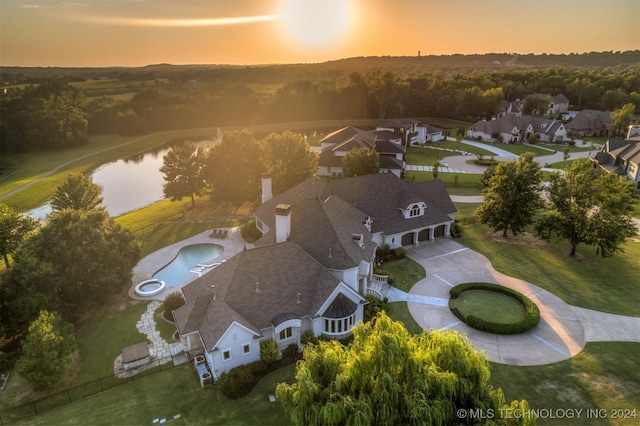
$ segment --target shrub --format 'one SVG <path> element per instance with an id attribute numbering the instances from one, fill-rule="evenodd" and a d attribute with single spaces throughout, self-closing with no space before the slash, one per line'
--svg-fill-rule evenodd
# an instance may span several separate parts
<path id="1" fill-rule="evenodd" d="M 282 351 L 282 363 L 284 364 L 288 364 L 294 362 L 298 359 L 299 359 L 301 354 L 300 354 L 298 346 L 295 344 L 290 344 L 289 346 Z"/>
<path id="2" fill-rule="evenodd" d="M 452 237 L 456 237 L 456 238 L 461 236 L 462 228 L 462 227 L 458 221 L 455 221 L 451 227 L 450 233 Z"/>
<path id="3" fill-rule="evenodd" d="M 260 359 L 268 365 L 274 364 L 278 360 L 280 353 L 278 345 L 274 340 L 267 340 L 260 343 Z"/>
<path id="4" fill-rule="evenodd" d="M 307 330 L 302 334 L 301 339 L 301 344 L 305 345 L 310 344 L 315 344 L 319 343 L 317 338 L 314 334 L 312 330 Z"/>
<path id="5" fill-rule="evenodd" d="M 389 310 L 389 304 L 387 299 L 381 300 L 369 295 L 365 297 L 368 303 L 364 306 L 364 322 L 368 322 L 380 312 Z"/>
<path id="6" fill-rule="evenodd" d="M 248 394 L 258 382 L 261 376 L 265 374 L 268 369 L 265 363 L 261 361 L 259 361 L 249 364 L 240 366 L 222 374 L 219 379 L 219 383 L 223 394 L 228 398 L 233 399 L 239 398 Z"/>
<path id="7" fill-rule="evenodd" d="M 163 302 L 164 310 L 167 312 L 171 312 L 185 304 L 185 300 L 181 292 L 176 291 L 167 295 Z"/>
<path id="8" fill-rule="evenodd" d="M 524 307 L 527 315 L 522 321 L 506 324 L 493 322 L 470 315 L 466 317 L 460 313 L 458 309 L 450 307 L 453 314 L 459 319 L 471 327 L 483 331 L 496 334 L 517 334 L 525 332 L 533 328 L 538 324 L 540 317 L 539 309 L 536 304 L 523 294 L 509 288 L 495 284 L 487 283 L 465 283 L 453 287 L 450 291 L 450 295 L 452 300 L 456 298 L 465 291 L 472 290 L 481 290 L 492 291 L 504 294 L 513 298 L 520 302 Z"/>

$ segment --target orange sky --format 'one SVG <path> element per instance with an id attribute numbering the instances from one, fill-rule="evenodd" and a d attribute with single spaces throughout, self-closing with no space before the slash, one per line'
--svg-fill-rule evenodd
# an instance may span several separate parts
<path id="1" fill-rule="evenodd" d="M 84 0 L 0 0 L 0 66 L 141 66 L 157 63 L 188 64 L 251 64 L 317 62 L 359 56 L 405 56 L 439 54 L 503 52 L 526 53 L 576 53 L 594 51 L 640 50 L 640 0 Z"/>

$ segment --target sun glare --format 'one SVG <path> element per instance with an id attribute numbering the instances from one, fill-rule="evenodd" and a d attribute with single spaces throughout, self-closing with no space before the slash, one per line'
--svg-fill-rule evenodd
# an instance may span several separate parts
<path id="1" fill-rule="evenodd" d="M 292 36 L 303 44 L 317 47 L 325 45 L 335 40 L 345 32 L 350 18 L 350 9 L 349 0 L 283 0 L 281 15 L 284 24 Z"/>

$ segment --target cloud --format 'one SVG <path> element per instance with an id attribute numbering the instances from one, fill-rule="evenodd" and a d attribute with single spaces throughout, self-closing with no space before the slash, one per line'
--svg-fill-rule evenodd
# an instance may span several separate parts
<path id="1" fill-rule="evenodd" d="M 74 20 L 84 22 L 107 25 L 120 26 L 147 27 L 192 27 L 215 26 L 234 25 L 254 23 L 274 20 L 279 18 L 279 15 L 273 14 L 269 15 L 245 16 L 241 17 L 182 19 L 160 18 L 136 18 L 112 16 L 99 16 L 77 15 L 71 18 Z"/>
<path id="2" fill-rule="evenodd" d="M 31 4 L 22 4 L 20 7 L 23 9 L 38 9 L 42 7 L 41 5 Z"/>

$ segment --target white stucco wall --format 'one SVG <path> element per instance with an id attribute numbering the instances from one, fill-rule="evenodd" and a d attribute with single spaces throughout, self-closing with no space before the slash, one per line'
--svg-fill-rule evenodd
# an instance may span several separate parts
<path id="1" fill-rule="evenodd" d="M 215 349 L 209 353 L 207 358 L 211 361 L 210 366 L 217 377 L 223 372 L 227 372 L 235 367 L 260 360 L 260 350 L 259 341 L 254 338 L 254 333 L 237 323 L 233 323 L 219 341 Z M 227 361 L 222 358 L 225 351 L 230 351 L 230 357 Z M 250 353 L 244 353 L 243 346 L 248 344 L 250 348 Z"/>

